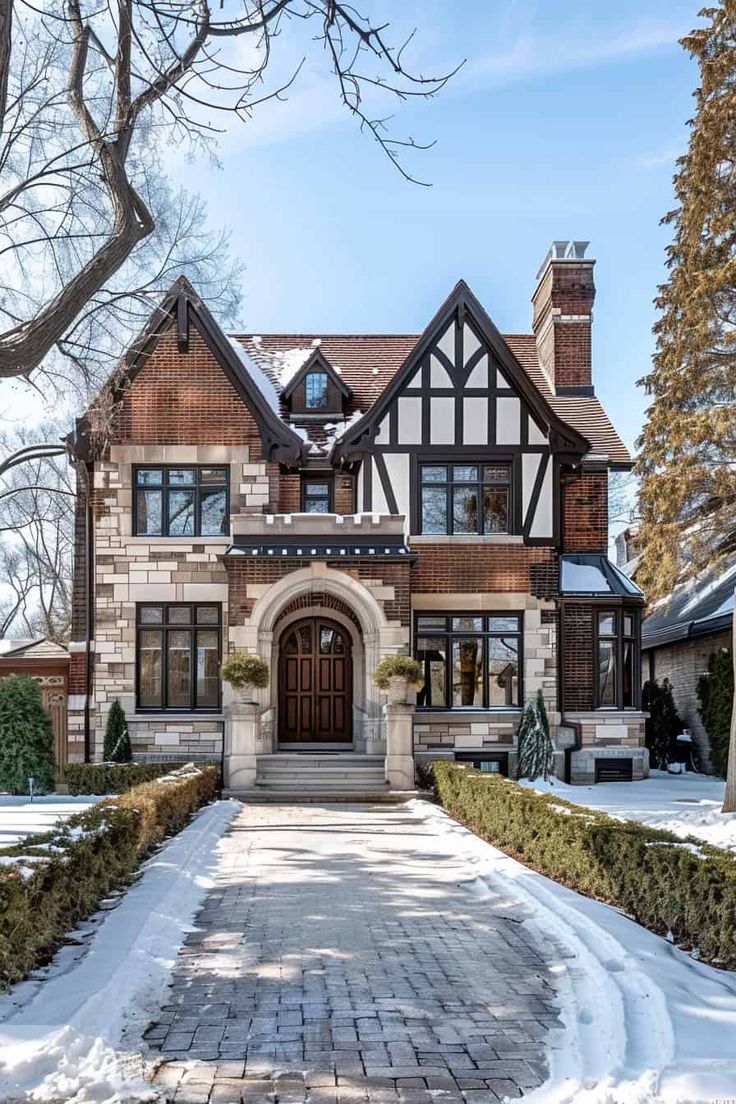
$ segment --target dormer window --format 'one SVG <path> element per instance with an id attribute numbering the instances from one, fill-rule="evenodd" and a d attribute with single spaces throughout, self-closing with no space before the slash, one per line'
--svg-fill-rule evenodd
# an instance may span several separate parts
<path id="1" fill-rule="evenodd" d="M 312 371 L 307 374 L 305 378 L 305 406 L 307 410 L 321 411 L 328 409 L 328 377 L 326 372 L 320 371 Z"/>
<path id="2" fill-rule="evenodd" d="M 340 370 L 332 365 L 318 347 L 284 388 L 283 397 L 288 406 L 292 418 L 302 415 L 313 416 L 341 417 L 345 415 L 347 404 L 352 392 L 342 379 Z"/>

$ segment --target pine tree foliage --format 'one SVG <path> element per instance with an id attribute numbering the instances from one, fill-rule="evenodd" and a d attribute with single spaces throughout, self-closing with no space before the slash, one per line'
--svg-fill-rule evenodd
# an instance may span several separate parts
<path id="1" fill-rule="evenodd" d="M 707 674 L 702 675 L 698 683 L 699 712 L 709 740 L 711 762 L 715 773 L 725 778 L 727 769 L 734 682 L 731 649 L 721 648 L 710 655 Z"/>
<path id="2" fill-rule="evenodd" d="M 658 296 L 657 346 L 652 370 L 641 382 L 653 398 L 639 445 L 638 473 L 641 479 L 641 530 L 638 538 L 642 559 L 637 578 L 651 600 L 668 593 L 679 580 L 693 576 L 736 546 L 736 232 L 736 0 L 723 0 L 700 13 L 707 23 L 683 39 L 682 44 L 698 62 L 701 84 L 695 94 L 696 107 L 687 153 L 679 159 L 675 181 L 676 207 L 662 220 L 674 229 L 667 257 L 669 275 Z"/>
<path id="3" fill-rule="evenodd" d="M 675 739 L 683 730 L 683 723 L 677 710 L 670 681 L 665 678 L 661 685 L 655 680 L 646 681 L 642 689 L 642 709 L 649 714 L 645 724 L 645 743 L 650 752 L 651 765 L 658 769 L 666 769 L 675 748 Z"/>
<path id="4" fill-rule="evenodd" d="M 33 778 L 34 792 L 48 792 L 54 789 L 54 740 L 52 723 L 44 708 L 41 690 L 35 679 L 22 675 L 12 675 L 0 680 L 0 789 L 15 794 L 29 793 L 29 779 Z"/>
<path id="5" fill-rule="evenodd" d="M 518 755 L 516 775 L 517 779 L 523 778 L 532 780 L 541 777 L 546 781 L 554 772 L 554 748 L 550 735 L 547 714 L 541 690 L 539 690 L 536 697 L 525 704 L 518 734 Z"/>
<path id="6" fill-rule="evenodd" d="M 113 701 L 108 714 L 104 742 L 104 762 L 129 762 L 132 758 L 132 753 L 126 718 L 118 698 Z"/>

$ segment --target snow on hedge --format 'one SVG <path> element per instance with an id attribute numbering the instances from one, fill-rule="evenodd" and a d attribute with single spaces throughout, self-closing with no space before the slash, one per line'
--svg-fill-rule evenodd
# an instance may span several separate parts
<path id="1" fill-rule="evenodd" d="M 126 1027 L 133 1041 L 160 1007 L 180 945 L 213 878 L 218 842 L 240 805 L 227 801 L 210 804 L 144 864 L 142 877 L 127 891 L 115 909 L 105 913 L 81 956 L 76 948 L 62 948 L 49 969 L 46 979 L 23 982 L 0 999 L 0 1099 L 64 1100 L 68 1104 L 96 1101 L 114 1104 L 152 1099 L 157 1094 L 139 1078 L 142 1064 L 137 1052 L 128 1053 L 122 1044 Z"/>
<path id="2" fill-rule="evenodd" d="M 723 814 L 721 810 L 725 785 L 721 778 L 691 773 L 674 776 L 662 771 L 652 771 L 648 779 L 632 782 L 600 783 L 588 786 L 570 786 L 556 779 L 520 783 L 541 792 L 553 794 L 579 806 L 599 810 L 620 819 L 637 821 L 650 827 L 666 830 L 681 837 L 691 836 L 714 846 L 736 851 L 736 814 Z"/>
<path id="3" fill-rule="evenodd" d="M 623 915 L 619 910 L 583 896 L 534 872 L 480 839 L 435 806 L 415 800 L 414 809 L 455 840 L 458 856 L 474 871 L 476 892 L 489 895 L 489 889 L 522 901 L 527 907 L 526 925 L 551 956 L 564 1030 L 550 1033 L 549 1051 L 550 1073 L 546 1083 L 523 1098 L 529 1104 L 703 1104 L 734 1099 L 736 1083 L 736 975 L 704 965 Z"/>

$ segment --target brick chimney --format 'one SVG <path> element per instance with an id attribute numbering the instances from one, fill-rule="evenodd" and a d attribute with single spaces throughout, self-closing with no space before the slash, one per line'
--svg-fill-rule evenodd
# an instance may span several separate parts
<path id="1" fill-rule="evenodd" d="M 537 286 L 533 296 L 533 325 L 539 361 L 556 393 L 592 394 L 591 351 L 592 309 L 595 296 L 593 273 L 594 260 L 584 257 L 589 241 L 554 241 L 537 274 Z"/>

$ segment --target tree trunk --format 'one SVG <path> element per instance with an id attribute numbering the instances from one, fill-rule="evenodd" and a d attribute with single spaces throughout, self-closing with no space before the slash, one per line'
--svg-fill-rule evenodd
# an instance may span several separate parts
<path id="1" fill-rule="evenodd" d="M 722 811 L 725 813 L 736 812 L 736 691 L 732 708 L 726 787 Z M 732 660 L 734 664 L 734 672 L 736 677 L 736 592 L 735 594 L 735 607 L 732 622 Z"/>

